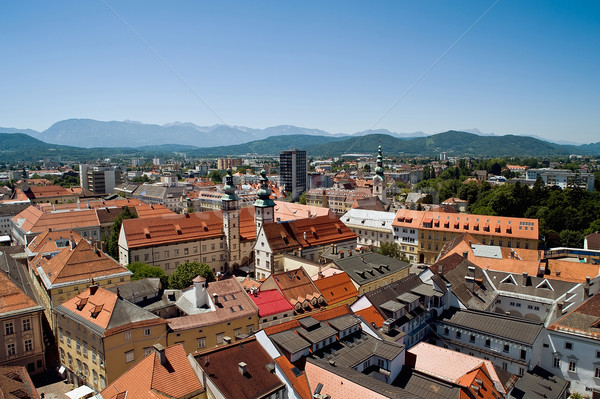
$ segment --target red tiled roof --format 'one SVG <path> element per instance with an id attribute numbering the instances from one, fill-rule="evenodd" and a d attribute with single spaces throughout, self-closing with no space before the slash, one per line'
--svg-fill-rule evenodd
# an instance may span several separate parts
<path id="1" fill-rule="evenodd" d="M 308 385 L 308 381 L 304 372 L 300 370 L 294 365 L 284 356 L 280 356 L 274 359 L 283 371 L 286 376 L 290 381 L 293 388 L 299 396 L 303 399 L 311 399 L 312 397 L 310 389 Z M 293 370 L 295 367 L 297 370 L 295 373 Z"/>
<path id="2" fill-rule="evenodd" d="M 63 307 L 70 310 L 90 322 L 106 330 L 110 321 L 116 303 L 118 299 L 117 294 L 102 288 L 96 287 L 96 292 L 92 295 L 90 287 L 76 296 L 61 304 Z"/>
<path id="3" fill-rule="evenodd" d="M 422 229 L 430 229 L 437 231 L 459 232 L 460 233 L 469 232 L 473 234 L 498 236 L 500 234 L 504 235 L 508 238 L 511 237 L 537 240 L 539 236 L 539 224 L 537 219 L 533 219 L 493 216 L 462 214 L 450 214 L 428 211 L 415 211 L 402 209 L 397 212 L 393 226 L 400 227 L 406 227 Z M 424 226 L 424 223 L 431 223 L 435 221 L 440 221 L 439 226 L 436 225 L 429 227 Z M 475 225 L 479 225 L 477 231 Z"/>
<path id="4" fill-rule="evenodd" d="M 325 216 L 320 216 L 279 223 L 268 223 L 263 226 L 264 231 L 270 246 L 274 252 L 290 251 L 301 247 L 304 248 L 354 239 L 358 236 L 343 223 L 333 213 Z"/>
<path id="5" fill-rule="evenodd" d="M 62 249 L 60 253 L 49 259 L 45 258 L 42 253 L 38 253 L 29 263 L 36 269 L 41 267 L 44 273 L 51 284 L 67 283 L 94 278 L 102 277 L 122 273 L 128 273 L 128 269 L 121 265 L 113 259 L 104 253 L 96 249 L 88 242 L 80 237 L 75 248 L 67 247 Z"/>
<path id="6" fill-rule="evenodd" d="M 358 297 L 359 294 L 347 273 L 343 272 L 315 280 L 314 283 L 325 298 L 326 302 L 331 305 L 340 302 L 345 301 L 349 299 Z"/>
<path id="7" fill-rule="evenodd" d="M 287 311 L 293 311 L 293 307 L 289 303 L 278 290 L 274 289 L 273 290 L 259 291 L 257 293 L 249 295 L 251 300 L 255 303 L 259 310 L 259 317 L 265 317 Z"/>
<path id="8" fill-rule="evenodd" d="M 375 308 L 372 304 L 370 307 L 355 312 L 356 315 L 364 318 L 370 325 L 374 325 L 377 328 L 381 328 L 385 320 L 381 315 Z"/>
<path id="9" fill-rule="evenodd" d="M 106 399 L 117 399 L 119 394 L 125 392 L 127 398 L 146 398 L 150 399 L 185 398 L 195 394 L 201 393 L 204 389 L 189 361 L 181 343 L 164 349 L 165 365 L 161 364 L 157 351 L 155 350 L 140 361 L 101 392 L 102 397 Z"/>
<path id="10" fill-rule="evenodd" d="M 302 310 L 313 309 L 316 304 L 314 302 L 318 300 L 322 295 L 312 280 L 306 273 L 304 269 L 300 267 L 300 268 L 286 272 L 272 274 L 267 280 L 272 279 L 275 281 L 281 292 L 288 302 L 293 306 L 300 304 Z M 307 300 L 310 304 L 308 309 L 303 306 Z M 322 302 L 320 305 L 324 305 Z"/>
<path id="11" fill-rule="evenodd" d="M 209 211 L 182 215 L 171 215 L 123 220 L 123 226 L 129 249 L 152 246 L 168 243 L 203 239 L 222 236 L 223 230 L 223 224 L 222 211 Z M 241 208 L 240 213 L 240 237 L 244 240 L 253 240 L 256 236 L 256 229 L 254 223 L 253 214 L 251 208 Z"/>
<path id="12" fill-rule="evenodd" d="M 0 270 L 0 314 L 22 310 L 38 306 L 38 304 L 20 289 Z"/>

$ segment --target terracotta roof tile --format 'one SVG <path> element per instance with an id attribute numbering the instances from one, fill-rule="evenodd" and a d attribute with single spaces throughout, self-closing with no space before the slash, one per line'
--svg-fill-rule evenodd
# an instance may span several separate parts
<path id="1" fill-rule="evenodd" d="M 304 372 L 299 369 L 294 365 L 284 356 L 281 356 L 274 359 L 283 371 L 286 376 L 291 382 L 292 386 L 299 396 L 303 399 L 311 399 L 312 397 L 310 389 L 308 385 L 308 381 Z"/>
<path id="2" fill-rule="evenodd" d="M 272 274 L 267 280 L 274 280 L 280 291 L 289 303 L 295 307 L 296 311 L 310 311 L 318 305 L 322 306 L 325 305 L 323 296 L 302 267 L 291 271 Z"/>
<path id="3" fill-rule="evenodd" d="M 0 314 L 5 313 L 28 309 L 39 305 L 14 284 L 4 273 L 0 271 Z"/>
<path id="4" fill-rule="evenodd" d="M 374 325 L 377 328 L 381 328 L 385 320 L 381 315 L 375 308 L 372 304 L 370 307 L 355 312 L 356 316 L 360 316 L 366 320 L 370 325 Z"/>
<path id="5" fill-rule="evenodd" d="M 348 300 L 352 298 L 357 298 L 359 294 L 347 273 L 343 272 L 315 280 L 314 283 L 325 298 L 326 301 L 329 305 Z"/>
<path id="6" fill-rule="evenodd" d="M 164 365 L 161 363 L 156 349 L 140 361 L 101 392 L 102 397 L 106 399 L 116 399 L 120 393 L 127 392 L 127 398 L 183 398 L 202 392 L 204 389 L 195 372 L 190 364 L 182 345 L 178 344 L 164 349 L 166 361 Z"/>

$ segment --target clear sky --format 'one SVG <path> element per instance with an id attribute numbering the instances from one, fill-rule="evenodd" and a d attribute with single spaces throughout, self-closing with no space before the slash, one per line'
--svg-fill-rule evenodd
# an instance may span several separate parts
<path id="1" fill-rule="evenodd" d="M 135 120 L 148 123 L 192 122 L 201 125 L 224 123 L 258 128 L 286 124 L 346 133 L 382 128 L 398 132 L 423 131 L 427 133 L 474 128 L 498 134 L 524 134 L 583 143 L 600 141 L 600 1 L 531 1 L 511 0 L 461 1 L 209 1 L 118 1 L 114 0 L 30 1 L 7 0 L 0 2 L 0 126 L 44 130 L 57 121 L 70 118 L 91 118 L 101 120 Z M 146 42 L 147 46 L 111 11 L 110 6 Z M 187 84 L 182 83 L 149 48 L 156 52 Z M 492 8 L 455 46 L 451 47 L 493 4 Z M 443 58 L 419 80 L 422 75 L 450 48 Z M 189 90 L 190 87 L 214 113 Z"/>

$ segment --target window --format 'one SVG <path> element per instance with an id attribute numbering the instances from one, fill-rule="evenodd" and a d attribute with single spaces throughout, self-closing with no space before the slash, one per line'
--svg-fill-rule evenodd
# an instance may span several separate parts
<path id="1" fill-rule="evenodd" d="M 600 378 L 600 366 L 595 366 L 594 374 L 594 378 Z"/>
<path id="2" fill-rule="evenodd" d="M 205 348 L 206 346 L 206 338 L 204 337 L 197 339 L 197 347 L 198 349 Z"/>
<path id="3" fill-rule="evenodd" d="M 565 342 L 565 349 L 572 350 L 573 348 L 573 344 L 570 342 Z"/>
<path id="4" fill-rule="evenodd" d="M 33 350 L 33 343 L 32 339 L 26 339 L 24 342 L 24 348 L 25 352 L 29 352 Z"/>
<path id="5" fill-rule="evenodd" d="M 502 369 L 506 371 L 508 367 L 508 364 L 505 362 L 503 362 L 502 365 Z"/>
<path id="6" fill-rule="evenodd" d="M 568 371 L 571 372 L 575 373 L 577 369 L 577 365 L 575 361 L 571 360 L 572 361 L 569 361 Z"/>
<path id="7" fill-rule="evenodd" d="M 470 342 L 473 343 L 475 342 L 475 336 L 476 335 L 472 334 L 470 336 Z"/>
<path id="8" fill-rule="evenodd" d="M 8 357 L 15 356 L 16 354 L 16 347 L 14 343 L 8 343 L 6 347 L 7 355 Z"/>
<path id="9" fill-rule="evenodd" d="M 59 328 L 59 338 L 60 342 L 63 342 L 64 340 L 63 329 L 61 328 Z"/>
<path id="10" fill-rule="evenodd" d="M 521 349 L 520 356 L 521 359 L 523 360 L 527 359 L 526 358 L 527 351 L 523 349 Z"/>
<path id="11" fill-rule="evenodd" d="M 125 341 L 131 340 L 132 336 L 132 334 L 131 330 L 125 332 Z"/>
<path id="12" fill-rule="evenodd" d="M 147 347 L 145 348 L 144 349 L 144 357 L 152 353 L 153 352 L 153 348 L 151 347 Z"/>
<path id="13" fill-rule="evenodd" d="M 234 329 L 234 336 L 237 337 L 241 335 L 242 335 L 242 329 L 240 328 L 236 328 L 238 329 Z"/>
<path id="14" fill-rule="evenodd" d="M 68 363 L 69 367 L 71 367 L 72 369 L 73 361 L 72 357 L 70 353 L 67 354 L 68 358 Z"/>
<path id="15" fill-rule="evenodd" d="M 444 335 L 449 335 L 449 329 L 448 328 L 444 328 Z"/>
<path id="16" fill-rule="evenodd" d="M 23 331 L 27 331 L 31 330 L 31 320 L 29 319 L 23 319 L 22 322 Z"/>
<path id="17" fill-rule="evenodd" d="M 144 336 L 150 336 L 151 334 L 151 330 L 150 328 L 146 328 L 145 330 L 144 328 Z"/>
<path id="18" fill-rule="evenodd" d="M 491 345 L 491 341 L 490 339 L 486 339 L 485 342 L 485 346 L 489 348 Z"/>
<path id="19" fill-rule="evenodd" d="M 83 366 L 81 360 L 78 359 L 76 360 L 77 364 L 77 370 L 81 372 L 83 368 Z"/>
<path id="20" fill-rule="evenodd" d="M 504 344 L 503 350 L 506 354 L 507 353 L 509 352 L 509 346 L 508 344 Z"/>
<path id="21" fill-rule="evenodd" d="M 82 344 L 82 355 L 87 358 L 88 355 L 87 342 L 83 341 Z"/>
<path id="22" fill-rule="evenodd" d="M 5 325 L 5 335 L 10 335 L 14 334 L 14 327 L 13 322 L 6 322 Z"/>
<path id="23" fill-rule="evenodd" d="M 65 352 L 63 348 L 60 348 L 60 357 L 63 362 L 65 359 Z"/>
<path id="24" fill-rule="evenodd" d="M 223 343 L 224 333 L 218 333 L 216 336 L 216 340 L 217 344 L 221 344 Z"/>
<path id="25" fill-rule="evenodd" d="M 94 370 L 92 370 L 93 380 L 94 385 L 97 385 L 98 381 L 98 375 L 96 371 Z"/>
<path id="26" fill-rule="evenodd" d="M 461 333 L 460 331 L 456 331 L 456 338 L 459 339 L 461 338 Z"/>
<path id="27" fill-rule="evenodd" d="M 522 376 L 523 376 L 524 372 L 524 368 L 520 367 L 519 368 L 519 374 L 517 375 Z"/>
<path id="28" fill-rule="evenodd" d="M 554 357 L 553 360 L 553 367 L 556 368 L 560 368 L 560 358 L 558 357 Z"/>
<path id="29" fill-rule="evenodd" d="M 97 361 L 97 353 L 95 348 L 93 347 L 91 348 L 92 354 L 92 362 L 95 364 Z"/>
<path id="30" fill-rule="evenodd" d="M 67 332 L 67 337 L 66 342 L 68 347 L 71 347 L 71 336 L 70 332 Z"/>
<path id="31" fill-rule="evenodd" d="M 85 362 L 83 365 L 83 371 L 84 375 L 88 376 L 89 374 L 89 368 L 87 364 Z"/>
<path id="32" fill-rule="evenodd" d="M 126 359 L 125 359 L 127 363 L 132 362 L 134 359 L 134 351 L 132 350 L 125 353 Z"/>
<path id="33" fill-rule="evenodd" d="M 247 325 L 246 332 L 247 330 L 247 334 L 252 334 L 254 331 L 254 325 Z"/>

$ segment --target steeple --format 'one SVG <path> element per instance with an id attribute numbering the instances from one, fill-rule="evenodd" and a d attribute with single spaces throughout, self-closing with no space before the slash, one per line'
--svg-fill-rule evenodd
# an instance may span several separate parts
<path id="1" fill-rule="evenodd" d="M 225 269 L 240 263 L 240 231 L 239 224 L 240 222 L 238 202 L 238 197 L 235 192 L 235 188 L 233 181 L 232 171 L 230 167 L 227 171 L 226 182 L 224 188 L 224 194 L 221 198 L 222 200 L 221 205 L 223 221 L 223 234 L 224 232 L 227 247 Z"/>
<path id="2" fill-rule="evenodd" d="M 381 138 L 379 142 L 377 161 L 375 171 L 376 174 L 373 179 L 373 190 L 372 192 L 373 196 L 379 197 L 382 202 L 386 203 L 386 184 L 384 175 L 383 160 L 382 153 Z"/>
<path id="3" fill-rule="evenodd" d="M 222 196 L 222 200 L 227 201 L 236 201 L 239 199 L 235 192 L 235 187 L 233 183 L 232 169 L 230 167 L 228 170 L 227 168 L 226 182 L 224 188 L 224 192 L 226 193 Z"/>
<path id="4" fill-rule="evenodd" d="M 271 192 L 268 183 L 269 181 L 266 175 L 266 171 L 263 169 L 260 173 L 261 176 L 260 181 L 260 188 L 257 192 L 258 199 L 254 202 L 255 212 L 255 221 L 257 238 L 264 223 L 274 222 L 274 212 L 275 202 L 270 198 Z"/>

